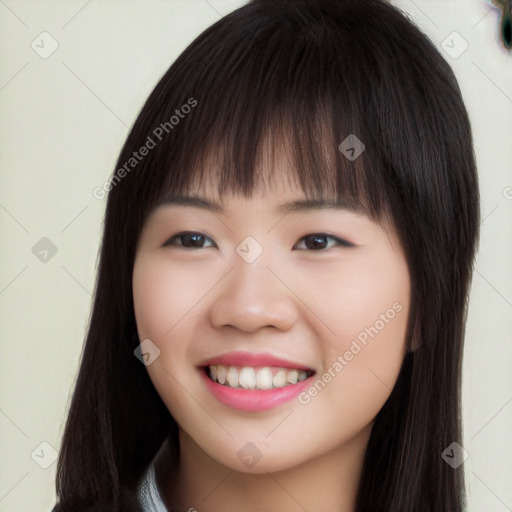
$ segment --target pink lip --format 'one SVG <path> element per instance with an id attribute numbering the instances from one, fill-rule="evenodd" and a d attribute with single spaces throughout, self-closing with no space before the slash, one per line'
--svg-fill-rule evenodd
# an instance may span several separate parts
<path id="1" fill-rule="evenodd" d="M 252 412 L 268 410 L 293 399 L 302 391 L 310 385 L 310 380 L 313 375 L 302 381 L 292 385 L 268 390 L 249 390 L 241 388 L 232 388 L 212 381 L 207 374 L 206 366 L 219 365 L 241 367 L 275 367 L 313 371 L 310 367 L 288 360 L 264 353 L 257 354 L 239 351 L 225 354 L 205 361 L 200 367 L 200 373 L 207 388 L 218 400 L 224 404 L 237 409 Z"/>
<path id="2" fill-rule="evenodd" d="M 249 367 L 279 367 L 291 369 L 296 369 L 308 371 L 313 371 L 312 369 L 299 363 L 276 357 L 270 354 L 264 353 L 257 354 L 248 352 L 237 351 L 235 352 L 231 352 L 205 361 L 201 366 L 220 365 L 228 366 Z"/>
<path id="3" fill-rule="evenodd" d="M 206 386 L 213 395 L 222 403 L 229 406 L 243 411 L 256 412 L 267 410 L 278 406 L 293 399 L 302 391 L 309 386 L 311 377 L 292 385 L 268 390 L 249 390 L 241 388 L 232 388 L 213 381 L 209 378 L 203 368 L 200 373 Z"/>

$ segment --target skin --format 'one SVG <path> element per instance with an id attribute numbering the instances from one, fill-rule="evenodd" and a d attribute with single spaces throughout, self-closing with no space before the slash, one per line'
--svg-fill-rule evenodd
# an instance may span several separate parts
<path id="1" fill-rule="evenodd" d="M 157 473 L 161 495 L 170 510 L 226 511 L 257 511 L 353 511 L 364 456 L 374 419 L 394 387 L 406 349 L 405 335 L 409 308 L 410 281 L 407 263 L 396 231 L 390 223 L 380 225 L 362 214 L 344 209 L 317 210 L 276 214 L 272 209 L 288 201 L 305 198 L 302 190 L 285 179 L 286 167 L 280 166 L 270 189 L 259 188 L 250 199 L 230 194 L 220 198 L 213 193 L 217 188 L 196 186 L 190 193 L 223 203 L 223 214 L 183 205 L 163 205 L 149 217 L 139 239 L 133 274 L 134 307 L 140 340 L 149 339 L 160 349 L 160 356 L 146 368 L 157 391 L 180 426 L 181 457 L 177 474 L 165 463 L 165 451 L 160 455 Z M 334 377 L 315 395 L 298 402 L 297 398 L 264 412 L 244 412 L 220 403 L 206 388 L 197 368 L 203 360 L 235 350 L 266 352 L 314 368 L 317 378 L 330 370 Z M 355 355 L 336 373 L 333 363 L 343 357 L 363 330 L 375 324 L 395 304 L 395 314 Z M 248 235 L 253 237 L 264 251 L 253 263 L 246 263 L 235 250 Z M 236 455 L 250 441 L 262 456 L 250 469 Z M 183 247 L 184 239 L 175 239 L 175 245 L 164 245 L 172 236 L 185 231 L 204 234 L 196 246 Z M 340 245 L 330 238 L 322 238 L 316 250 L 310 234 L 328 234 L 352 242 L 353 248 Z"/>

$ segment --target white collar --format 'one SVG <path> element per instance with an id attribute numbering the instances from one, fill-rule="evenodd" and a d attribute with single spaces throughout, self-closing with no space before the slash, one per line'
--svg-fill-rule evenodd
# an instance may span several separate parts
<path id="1" fill-rule="evenodd" d="M 155 456 L 146 470 L 137 490 L 137 496 L 143 508 L 144 512 L 169 512 L 164 503 L 158 489 L 155 474 L 155 462 L 160 454 L 165 448 L 166 441 L 165 440 L 160 449 Z"/>

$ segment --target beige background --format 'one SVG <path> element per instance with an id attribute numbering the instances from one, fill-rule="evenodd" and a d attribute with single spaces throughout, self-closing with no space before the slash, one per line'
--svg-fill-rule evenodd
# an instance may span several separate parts
<path id="1" fill-rule="evenodd" d="M 246 2 L 239 0 L 52 1 L 0 0 L 1 63 L 0 68 L 0 134 L 2 138 L 0 192 L 1 263 L 0 274 L 0 451 L 1 455 L 0 512 L 48 511 L 54 504 L 55 451 L 59 448 L 66 410 L 77 368 L 90 307 L 105 201 L 93 198 L 92 189 L 102 185 L 112 171 L 118 152 L 142 104 L 162 74 L 191 40 L 220 17 Z M 500 48 L 497 38 L 498 11 L 483 0 L 394 0 L 431 38 L 451 64 L 459 80 L 472 120 L 482 193 L 482 236 L 471 296 L 466 346 L 463 395 L 467 478 L 471 512 L 503 512 L 512 510 L 512 439 L 510 435 L 512 419 L 512 236 L 512 56 Z M 58 251 L 43 263 L 31 250 L 42 237 L 49 238 Z M 464 39 L 470 47 L 455 59 L 453 56 L 465 47 Z M 442 47 L 447 44 L 453 47 L 449 56 Z M 59 48 L 47 55 L 57 43 Z"/>

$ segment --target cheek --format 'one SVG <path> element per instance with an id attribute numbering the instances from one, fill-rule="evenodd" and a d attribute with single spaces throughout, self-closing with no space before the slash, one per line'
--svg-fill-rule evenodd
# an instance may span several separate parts
<path id="1" fill-rule="evenodd" d="M 323 441 L 317 441 L 328 444 L 336 439 L 342 442 L 354 436 L 366 426 L 372 423 L 388 398 L 396 382 L 406 350 L 405 340 L 407 312 L 405 307 L 380 330 L 368 328 L 364 337 L 350 337 L 337 344 L 336 349 L 331 352 L 330 362 L 316 378 L 308 389 L 299 396 L 299 401 L 303 407 L 305 414 L 304 428 L 309 431 L 309 435 L 313 437 L 317 428 L 317 422 L 308 418 L 322 418 Z"/>
<path id="2" fill-rule="evenodd" d="M 381 339 L 381 345 L 389 345 L 396 346 L 401 354 L 405 338 L 405 329 L 408 318 L 410 283 L 408 268 L 405 259 L 395 252 L 382 250 L 377 254 L 359 255 L 340 264 L 326 265 L 324 262 L 310 272 L 303 272 L 299 281 L 301 285 L 297 292 L 311 308 L 317 317 L 316 324 L 323 324 L 321 341 L 317 348 L 324 355 L 323 364 L 328 366 L 339 355 L 350 349 L 352 341 L 357 339 L 363 344 L 375 338 Z"/>
<path id="3" fill-rule="evenodd" d="M 146 369 L 157 391 L 169 410 L 176 410 L 175 403 L 180 400 L 179 386 L 174 383 L 183 381 L 183 377 L 180 373 L 183 368 L 187 353 L 187 344 L 175 342 L 182 338 L 180 332 L 185 328 L 190 317 L 187 312 L 197 300 L 193 295 L 196 288 L 193 276 L 174 270 L 167 261 L 156 258 L 147 258 L 141 257 L 135 261 L 133 276 L 133 295 L 135 316 L 139 340 L 149 339 L 159 350 L 158 356 Z"/>
<path id="4" fill-rule="evenodd" d="M 186 331 L 189 327 L 188 323 L 193 314 L 189 313 L 193 305 L 197 303 L 204 291 L 200 284 L 204 277 L 200 272 L 184 272 L 182 265 L 179 270 L 176 265 L 162 258 L 153 258 L 143 255 L 136 259 L 132 278 L 134 309 L 139 340 L 150 339 L 160 350 L 159 356 L 146 369 L 158 393 L 170 411 L 186 410 L 190 405 L 177 382 L 186 384 L 187 375 L 182 373 L 187 359 L 188 344 L 176 342 L 186 338 Z"/>
<path id="5" fill-rule="evenodd" d="M 180 328 L 190 315 L 187 315 L 200 300 L 208 288 L 210 282 L 214 282 L 213 276 L 205 275 L 197 265 L 194 269 L 184 268 L 163 259 L 155 258 L 151 259 L 142 257 L 135 262 L 133 274 L 133 294 L 135 314 L 140 339 L 149 338 L 157 344 L 165 345 L 165 340 L 169 340 L 174 336 L 175 330 Z"/>
<path id="6" fill-rule="evenodd" d="M 157 277 L 158 270 L 152 267 L 136 264 L 133 275 L 133 293 L 134 307 L 137 326 L 140 339 L 150 338 L 152 341 L 161 337 L 165 331 L 170 327 L 165 320 L 165 311 L 174 311 L 173 304 L 174 300 L 168 289 L 165 285 L 165 280 Z"/>
<path id="7" fill-rule="evenodd" d="M 332 298 L 323 305 L 323 321 L 333 330 L 322 340 L 323 364 L 322 373 L 318 375 L 312 386 L 300 397 L 300 402 L 308 412 L 308 417 L 325 417 L 325 429 L 335 437 L 337 428 L 343 425 L 344 432 L 356 432 L 364 425 L 372 422 L 389 396 L 398 376 L 406 350 L 406 331 L 409 313 L 410 280 L 407 265 L 404 259 L 393 253 L 381 253 L 378 261 L 359 259 L 346 273 L 332 274 L 330 282 L 325 275 L 325 295 Z"/>
<path id="8" fill-rule="evenodd" d="M 188 386 L 195 376 L 189 371 L 197 362 L 192 355 L 193 348 L 204 338 L 199 331 L 204 322 L 205 316 L 204 301 L 209 298 L 209 293 L 222 276 L 224 269 L 215 269 L 200 262 L 171 261 L 167 258 L 144 255 L 136 259 L 133 272 L 133 295 L 135 316 L 139 340 L 149 339 L 158 347 L 160 354 L 153 364 L 147 366 L 147 370 L 157 390 L 170 409 L 173 402 L 181 399 L 182 391 L 180 384 Z"/>

